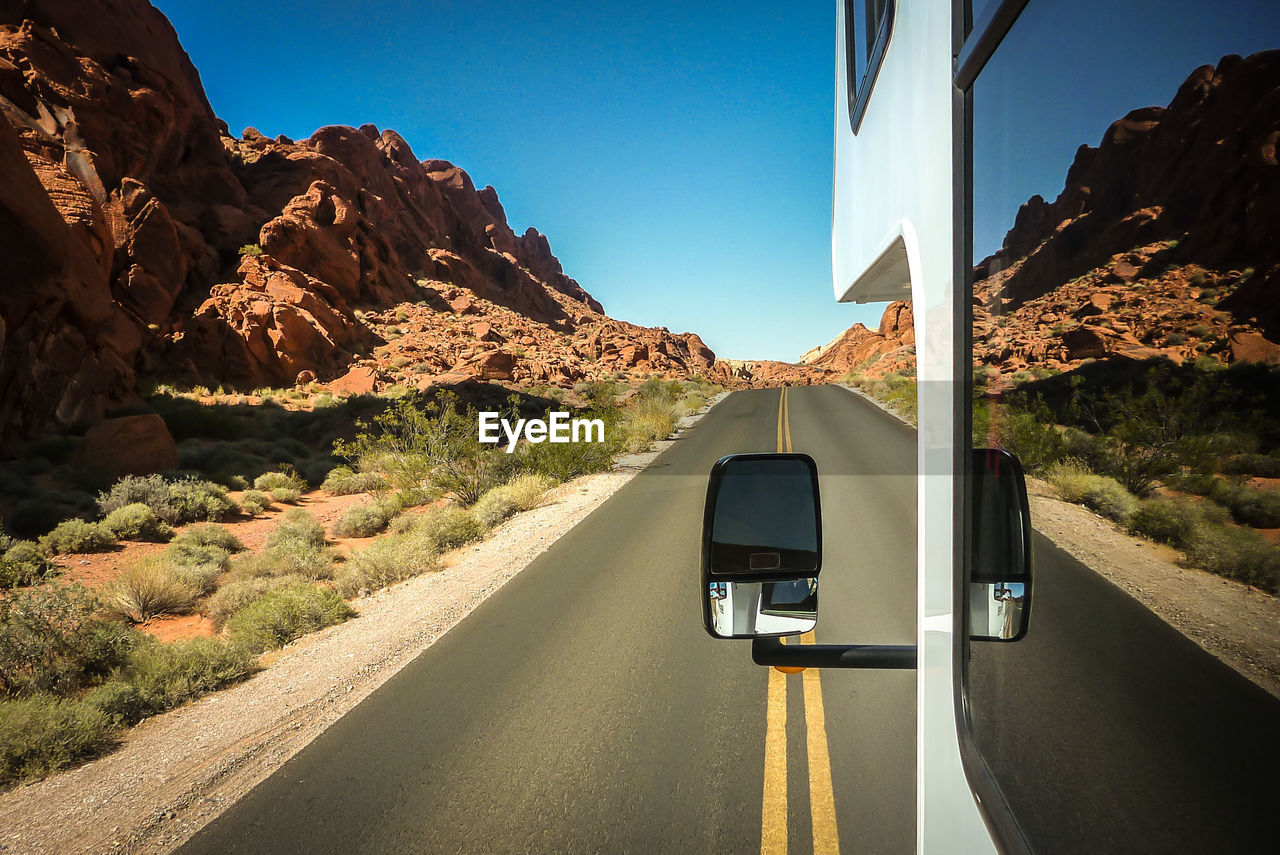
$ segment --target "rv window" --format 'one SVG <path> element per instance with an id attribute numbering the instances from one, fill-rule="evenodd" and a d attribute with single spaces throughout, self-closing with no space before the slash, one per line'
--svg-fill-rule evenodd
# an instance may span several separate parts
<path id="1" fill-rule="evenodd" d="M 845 17 L 846 59 L 850 119 L 854 133 L 858 131 L 880 63 L 891 34 L 895 0 L 845 0 Z"/>

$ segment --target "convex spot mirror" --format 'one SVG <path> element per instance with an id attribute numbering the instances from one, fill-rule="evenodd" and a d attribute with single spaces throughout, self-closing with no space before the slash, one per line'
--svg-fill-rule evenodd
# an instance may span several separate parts
<path id="1" fill-rule="evenodd" d="M 1027 633 L 1031 605 L 1031 524 L 1025 479 L 1021 465 L 1014 455 L 1000 449 L 974 449 L 971 466 L 972 514 L 968 617 L 970 639 L 989 641 L 1018 641 Z"/>
<path id="2" fill-rule="evenodd" d="M 793 635 L 813 630 L 817 621 L 817 590 L 822 538 L 817 468 L 812 458 L 800 453 L 730 455 L 716 462 L 711 471 L 704 514 L 701 583 L 705 627 L 716 638 L 745 638 Z"/>

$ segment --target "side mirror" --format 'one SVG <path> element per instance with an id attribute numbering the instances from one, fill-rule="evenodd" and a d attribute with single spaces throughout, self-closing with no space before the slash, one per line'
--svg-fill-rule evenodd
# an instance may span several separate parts
<path id="1" fill-rule="evenodd" d="M 986 641 L 1018 641 L 1025 635 L 1028 627 L 1031 601 L 1031 524 L 1024 473 L 1018 459 L 1007 451 L 996 449 L 974 449 L 972 459 L 972 517 L 968 614 L 970 639 Z"/>
<path id="2" fill-rule="evenodd" d="M 703 523 L 701 586 L 705 627 L 715 638 L 749 638 L 794 635 L 812 630 L 817 624 L 817 587 L 821 558 L 821 523 L 817 467 L 811 456 L 802 453 L 734 454 L 717 461 L 710 474 Z"/>

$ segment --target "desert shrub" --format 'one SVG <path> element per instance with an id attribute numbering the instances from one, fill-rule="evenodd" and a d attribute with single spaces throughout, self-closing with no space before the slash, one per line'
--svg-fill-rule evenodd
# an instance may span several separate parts
<path id="1" fill-rule="evenodd" d="M 95 706 L 45 695 L 0 702 L 0 783 L 39 778 L 98 752 L 111 743 L 113 728 L 112 719 Z"/>
<path id="2" fill-rule="evenodd" d="M 1116 480 L 1109 477 L 1095 474 L 1078 462 L 1071 461 L 1053 465 L 1046 474 L 1047 480 L 1054 486 L 1065 501 L 1083 505 L 1110 519 L 1124 522 L 1137 506 L 1137 499 Z"/>
<path id="3" fill-rule="evenodd" d="M 1195 502 L 1159 497 L 1154 497 L 1140 502 L 1129 518 L 1127 524 L 1130 532 L 1158 542 L 1165 543 L 1182 548 L 1191 541 L 1203 517 Z"/>
<path id="4" fill-rule="evenodd" d="M 127 476 L 121 479 L 107 491 L 99 495 L 97 502 L 102 514 L 107 515 L 125 506 L 137 503 L 145 504 L 162 520 L 171 525 L 179 525 L 196 521 L 218 521 L 235 512 L 237 506 L 229 499 L 225 486 L 191 477 L 169 481 L 158 475 L 144 476 Z"/>
<path id="5" fill-rule="evenodd" d="M 55 574 L 56 568 L 34 542 L 20 540 L 11 542 L 7 549 L 0 555 L 0 590 L 37 584 Z"/>
<path id="6" fill-rule="evenodd" d="M 333 575 L 333 556 L 327 549 L 311 548 L 298 550 L 278 549 L 268 549 L 260 553 L 243 556 L 233 561 L 230 568 L 230 576 L 235 580 L 269 577 L 281 577 L 294 575 L 311 580 L 331 579 Z"/>
<path id="7" fill-rule="evenodd" d="M 136 688 L 147 711 L 157 712 L 174 708 L 191 699 L 239 681 L 248 676 L 253 671 L 253 658 L 250 650 L 210 638 L 196 638 L 174 643 L 162 643 L 149 638 L 131 651 L 121 674 L 126 681 Z"/>
<path id="8" fill-rule="evenodd" d="M 1261 477 L 1280 478 L 1280 455 L 1268 454 L 1247 453 L 1236 455 L 1228 460 L 1223 468 L 1224 474 L 1252 475 Z"/>
<path id="9" fill-rule="evenodd" d="M 173 530 L 171 526 L 159 518 L 151 508 L 142 503 L 135 503 L 115 509 L 101 521 L 100 527 L 116 540 L 164 542 L 173 537 Z"/>
<path id="10" fill-rule="evenodd" d="M 1280 494 L 1264 490 L 1256 490 L 1242 486 L 1230 492 L 1228 504 L 1232 514 L 1239 522 L 1258 528 L 1273 528 L 1280 527 Z"/>
<path id="11" fill-rule="evenodd" d="M 619 390 L 616 383 L 609 381 L 598 381 L 596 382 L 583 382 L 575 384 L 573 391 L 580 395 L 596 407 L 611 407 L 615 404 Z"/>
<path id="12" fill-rule="evenodd" d="M 97 501 L 100 511 L 105 515 L 109 515 L 113 512 L 128 505 L 142 504 L 148 507 L 159 516 L 164 517 L 170 506 L 170 485 L 164 478 L 158 475 L 126 476 L 118 481 L 108 490 L 100 494 Z"/>
<path id="13" fill-rule="evenodd" d="M 292 549 L 313 550 L 322 548 L 325 544 L 326 540 L 324 527 L 315 517 L 303 509 L 295 508 L 287 512 L 266 539 L 265 544 L 268 549 Z"/>
<path id="14" fill-rule="evenodd" d="M 515 477 L 506 484 L 493 488 L 484 494 L 472 509 L 472 513 L 487 528 L 495 525 L 513 514 L 530 509 L 536 506 L 543 495 L 554 485 L 554 481 L 547 475 L 527 473 Z"/>
<path id="15" fill-rule="evenodd" d="M 1211 333 L 1211 329 L 1207 324 L 1200 323 L 1192 326 L 1188 330 L 1188 334 L 1196 338 L 1203 338 Z"/>
<path id="16" fill-rule="evenodd" d="M 1186 547 L 1189 563 L 1214 573 L 1255 585 L 1273 593 L 1280 593 L 1280 550 L 1254 531 L 1227 525 L 1206 525 L 1199 528 L 1191 543 Z"/>
<path id="17" fill-rule="evenodd" d="M 389 517 L 393 517 L 408 509 L 430 503 L 439 497 L 436 492 L 427 488 L 417 488 L 419 489 L 400 490 L 384 495 L 378 499 L 378 505 L 384 508 Z"/>
<path id="18" fill-rule="evenodd" d="M 269 491 L 269 495 L 272 500 L 283 504 L 295 504 L 300 500 L 302 493 L 298 488 L 290 486 L 282 486 L 273 488 Z"/>
<path id="19" fill-rule="evenodd" d="M 18 694 L 49 691 L 68 692 L 105 673 L 121 661 L 136 639 L 137 633 L 118 623 L 104 621 L 96 617 L 100 603 L 86 589 L 78 585 L 33 588 L 15 592 L 0 601 L 0 694 Z"/>
<path id="20" fill-rule="evenodd" d="M 406 533 L 389 535 L 378 539 L 365 549 L 355 553 L 343 564 L 336 577 L 338 587 L 344 596 L 355 596 L 371 592 L 434 569 L 438 563 L 439 549 L 432 536 L 425 532 L 411 530 Z"/>
<path id="21" fill-rule="evenodd" d="M 471 512 L 456 506 L 436 507 L 423 512 L 405 516 L 406 523 L 403 527 L 405 533 L 415 534 L 422 537 L 421 543 L 443 552 L 453 549 L 478 539 L 483 535 L 484 528 Z"/>
<path id="22" fill-rule="evenodd" d="M 240 498 L 240 503 L 243 510 L 247 513 L 254 516 L 264 513 L 272 504 L 271 498 L 264 492 L 251 489 L 243 492 Z"/>
<path id="23" fill-rule="evenodd" d="M 701 393 L 693 392 L 684 396 L 681 402 L 684 409 L 688 412 L 696 412 L 706 405 L 706 399 Z"/>
<path id="24" fill-rule="evenodd" d="M 216 547 L 228 553 L 236 553 L 244 550 L 245 546 L 234 533 L 225 527 L 213 524 L 200 524 L 189 527 L 175 537 L 171 543 L 169 552 L 192 546 Z"/>
<path id="25" fill-rule="evenodd" d="M 1024 466 L 1030 471 L 1040 471 L 1062 460 L 1066 453 L 1066 442 L 1063 435 L 1054 424 L 1052 415 L 1041 406 L 1029 410 L 1013 407 L 1000 407 L 990 415 L 990 429 L 997 444 L 1018 456 Z"/>
<path id="26" fill-rule="evenodd" d="M 189 613 L 200 593 L 199 588 L 181 577 L 172 562 L 163 554 L 145 557 L 127 567 L 102 590 L 103 603 L 108 614 L 135 623 L 143 623 L 158 615 Z"/>
<path id="27" fill-rule="evenodd" d="M 514 499 L 499 486 L 491 489 L 481 496 L 470 511 L 483 528 L 490 528 L 497 525 L 517 513 L 519 509 Z"/>
<path id="28" fill-rule="evenodd" d="M 1179 332 L 1171 332 L 1165 339 L 1165 345 L 1170 346 L 1176 346 L 1185 344 L 1187 340 L 1186 336 Z"/>
<path id="29" fill-rule="evenodd" d="M 114 537 L 99 524 L 87 522 L 81 519 L 73 518 L 62 522 L 50 532 L 40 538 L 39 545 L 51 554 L 80 553 L 97 552 L 109 549 L 117 543 Z"/>
<path id="30" fill-rule="evenodd" d="M 216 589 L 218 577 L 229 568 L 230 554 L 215 546 L 188 545 L 176 553 L 166 553 L 165 557 L 169 560 L 174 576 L 202 596 L 211 593 Z"/>
<path id="31" fill-rule="evenodd" d="M 334 528 L 335 535 L 341 537 L 372 537 L 385 529 L 391 519 L 387 509 L 377 503 L 373 504 L 357 505 L 350 508 L 340 517 Z"/>
<path id="32" fill-rule="evenodd" d="M 235 579 L 220 586 L 205 602 L 202 611 L 220 630 L 234 614 L 270 591 L 303 583 L 303 577 L 291 575 L 278 576 L 265 575 Z"/>
<path id="33" fill-rule="evenodd" d="M 680 408 L 672 401 L 660 394 L 652 394 L 639 397 L 626 407 L 620 424 L 624 438 L 623 443 L 626 450 L 632 452 L 639 452 L 649 449 L 654 442 L 664 439 L 675 429 L 680 417 Z"/>
<path id="34" fill-rule="evenodd" d="M 255 653 L 280 647 L 303 635 L 352 617 L 355 613 L 337 591 L 308 584 L 301 584 L 268 592 L 243 608 L 226 623 L 228 635 L 233 644 Z"/>
<path id="35" fill-rule="evenodd" d="M 622 449 L 617 431 L 610 432 L 606 421 L 606 442 L 552 443 L 522 443 L 511 456 L 521 471 L 548 476 L 557 482 L 570 480 L 581 475 L 607 471 L 613 465 L 614 455 Z M 588 416 L 596 417 L 594 410 Z"/>
<path id="36" fill-rule="evenodd" d="M 348 495 L 367 492 L 373 492 L 386 489 L 387 485 L 386 480 L 380 475 L 374 472 L 357 472 L 346 466 L 339 466 L 330 471 L 320 487 L 333 495 Z"/>
<path id="37" fill-rule="evenodd" d="M 260 474 L 253 482 L 254 489 L 269 492 L 282 488 L 296 490 L 300 493 L 306 486 L 298 476 L 286 472 L 277 471 Z"/>
<path id="38" fill-rule="evenodd" d="M 258 244 L 245 244 L 240 247 L 237 254 L 241 257 L 257 257 L 263 255 L 263 248 Z"/>
<path id="39" fill-rule="evenodd" d="M 83 697 L 81 703 L 85 706 L 102 712 L 114 726 L 132 725 L 153 712 L 147 701 L 137 687 L 122 680 L 113 679 L 91 689 Z"/>

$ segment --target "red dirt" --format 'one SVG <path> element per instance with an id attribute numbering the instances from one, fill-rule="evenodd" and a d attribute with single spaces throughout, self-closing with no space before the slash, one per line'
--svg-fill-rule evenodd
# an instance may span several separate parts
<path id="1" fill-rule="evenodd" d="M 332 538 L 333 527 L 344 512 L 353 505 L 371 502 L 372 498 L 365 494 L 333 496 L 323 491 L 314 491 L 303 495 L 297 505 L 275 504 L 263 514 L 255 517 L 245 515 L 220 523 L 237 536 L 250 552 L 260 552 L 264 548 L 267 535 L 275 528 L 280 518 L 292 507 L 302 507 L 318 519 L 325 527 L 340 554 L 349 554 L 353 546 L 358 549 L 373 538 Z M 113 579 L 126 567 L 146 555 L 158 553 L 166 548 L 165 544 L 133 542 L 124 542 L 111 552 L 61 555 L 54 560 L 61 569 L 60 581 L 77 582 L 92 590 L 100 589 Z M 201 636 L 216 635 L 212 622 L 199 613 L 190 615 L 160 617 L 141 625 L 140 629 L 164 641 L 174 641 Z M 238 499 L 240 494 L 232 492 L 230 497 Z"/>

